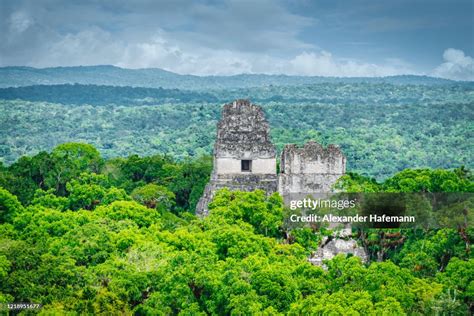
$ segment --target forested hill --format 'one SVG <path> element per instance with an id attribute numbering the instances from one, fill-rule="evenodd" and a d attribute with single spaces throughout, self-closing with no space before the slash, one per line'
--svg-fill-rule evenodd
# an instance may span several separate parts
<path id="1" fill-rule="evenodd" d="M 474 102 L 474 83 L 468 83 L 430 86 L 431 85 L 402 85 L 383 83 L 341 83 L 333 82 L 295 86 L 277 86 L 199 91 L 176 89 L 153 88 L 74 84 L 40 85 L 18 87 L 0 88 L 0 100 L 22 100 L 36 102 L 44 102 L 81 105 L 85 104 L 94 105 L 122 105 L 126 106 L 141 105 L 152 105 L 170 103 L 198 103 L 202 104 L 211 103 L 226 103 L 233 99 L 246 98 L 264 105 L 274 102 L 285 102 L 295 104 L 300 104 L 309 102 L 339 105 L 359 105 L 364 104 L 377 106 L 384 105 L 410 105 L 418 103 L 461 102 Z"/>
<path id="2" fill-rule="evenodd" d="M 209 93 L 190 91 L 175 89 L 151 88 L 109 86 L 70 84 L 62 84 L 58 85 L 40 85 L 11 88 L 0 88 L 0 99 L 9 100 L 13 100 L 17 99 L 37 102 L 41 101 L 54 103 L 67 104 L 79 104 L 102 105 L 114 104 L 133 105 L 173 103 L 179 102 L 183 103 L 190 102 L 218 102 L 217 97 Z"/>
<path id="3" fill-rule="evenodd" d="M 351 79 L 245 75 L 229 77 L 206 77 L 182 76 L 155 69 L 131 71 L 114 67 L 90 67 L 38 69 L 28 68 L 2 68 L 0 72 L 9 72 L 8 76 L 0 76 L 0 81 L 14 85 L 19 82 L 31 83 L 43 75 L 43 85 L 0 88 L 0 162 L 9 165 L 22 156 L 35 154 L 43 150 L 50 150 L 61 143 L 78 142 L 93 144 L 105 158 L 138 155 L 167 154 L 179 159 L 210 154 L 214 143 L 215 129 L 223 104 L 239 98 L 246 98 L 263 107 L 270 123 L 272 140 L 279 150 L 287 143 L 302 143 L 312 139 L 325 145 L 338 144 L 347 157 L 349 170 L 380 179 L 384 179 L 406 168 L 456 168 L 462 165 L 473 169 L 474 148 L 468 143 L 472 136 L 474 109 L 474 82 L 458 82 L 410 76 L 406 77 Z M 73 78 L 88 84 L 72 84 L 61 82 Z M 63 84 L 52 85 L 44 78 L 51 78 Z M 135 87 L 117 85 L 133 80 Z M 161 84 L 173 88 L 147 88 Z M 91 77 L 102 85 L 90 84 Z"/>
<path id="4" fill-rule="evenodd" d="M 0 67 L 0 88 L 35 85 L 70 84 L 87 84 L 121 86 L 143 87 L 194 90 L 260 87 L 272 85 L 288 86 L 324 83 L 375 83 L 445 85 L 456 82 L 449 80 L 424 76 L 415 76 L 411 75 L 371 78 L 348 78 L 305 76 L 269 75 L 251 74 L 246 74 L 230 76 L 203 76 L 181 75 L 160 69 L 126 69 L 113 66 L 81 66 L 77 67 L 34 68 L 30 67 Z"/>

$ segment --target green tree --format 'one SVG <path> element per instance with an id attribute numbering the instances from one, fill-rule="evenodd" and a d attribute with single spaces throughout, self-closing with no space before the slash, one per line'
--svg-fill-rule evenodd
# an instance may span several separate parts
<path id="1" fill-rule="evenodd" d="M 92 145 L 80 143 L 65 143 L 54 148 L 51 154 L 51 158 L 53 162 L 53 166 L 45 180 L 48 188 L 54 188 L 59 195 L 66 195 L 66 183 L 76 178 L 83 172 L 92 173 L 99 173 L 103 162 L 99 152 Z"/>
<path id="2" fill-rule="evenodd" d="M 160 208 L 166 210 L 171 210 L 175 203 L 175 194 L 165 187 L 151 183 L 137 188 L 132 191 L 131 196 L 134 200 L 145 206 L 149 208 Z"/>
<path id="3" fill-rule="evenodd" d="M 4 189 L 0 187 L 0 224 L 8 221 L 17 213 L 21 212 L 23 209 L 22 205 L 21 205 L 16 196 L 12 195 L 11 193 Z"/>
<path id="4" fill-rule="evenodd" d="M 35 194 L 31 203 L 33 205 L 39 205 L 44 207 L 57 209 L 60 210 L 65 210 L 69 207 L 69 202 L 68 198 L 56 196 L 54 193 L 54 189 L 50 189 L 46 191 L 42 190 L 43 189 L 38 189 Z"/>
<path id="5" fill-rule="evenodd" d="M 281 232 L 281 228 L 283 221 L 283 199 L 277 194 L 266 196 L 264 191 L 258 190 L 251 192 L 231 191 L 226 188 L 218 191 L 209 206 L 210 218 L 223 219 L 229 223 L 235 223 L 239 221 L 243 221 L 252 225 L 257 232 L 266 236 L 280 236 Z"/>
<path id="6" fill-rule="evenodd" d="M 96 174 L 82 173 L 78 178 L 72 180 L 66 184 L 66 188 L 69 195 L 68 196 L 69 208 L 73 210 L 81 209 L 92 210 L 98 205 L 103 204 L 109 204 L 116 200 L 128 200 L 130 199 L 124 190 L 111 187 L 104 175 Z"/>

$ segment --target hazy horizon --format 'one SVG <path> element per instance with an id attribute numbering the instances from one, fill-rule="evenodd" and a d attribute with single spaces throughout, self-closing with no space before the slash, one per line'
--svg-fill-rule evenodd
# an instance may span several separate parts
<path id="1" fill-rule="evenodd" d="M 341 1 L 271 1 L 267 0 L 253 1 L 197 1 L 190 4 L 184 1 L 80 1 L 43 0 L 35 1 L 15 1 L 8 0 L 0 2 L 0 66 L 27 66 L 40 68 L 78 66 L 111 65 L 128 69 L 158 68 L 180 74 L 201 75 L 271 74 L 334 77 L 379 77 L 399 75 L 420 75 L 459 80 L 474 80 L 473 5 L 469 0 L 443 1 L 410 1 L 382 2 L 373 0 Z"/>
<path id="2" fill-rule="evenodd" d="M 245 75 L 266 76 L 275 76 L 298 77 L 307 77 L 334 78 L 349 79 L 368 78 L 366 79 L 375 78 L 380 78 L 401 77 L 405 76 L 424 77 L 443 80 L 448 80 L 462 82 L 473 82 L 474 79 L 460 80 L 462 79 L 451 79 L 428 74 L 402 74 L 390 75 L 368 76 L 336 76 L 314 75 L 275 73 L 267 74 L 269 73 L 246 73 L 224 74 L 213 75 L 205 74 L 183 74 L 157 67 L 139 68 L 130 68 L 107 64 L 98 64 L 94 65 L 86 65 L 66 66 L 56 65 L 58 66 L 39 67 L 20 65 L 0 66 L 0 69 L 11 68 L 30 68 L 38 70 L 42 70 L 64 68 L 83 68 L 106 67 L 116 68 L 124 70 L 156 70 L 166 72 L 177 75 L 182 76 L 207 77 L 229 77 Z"/>

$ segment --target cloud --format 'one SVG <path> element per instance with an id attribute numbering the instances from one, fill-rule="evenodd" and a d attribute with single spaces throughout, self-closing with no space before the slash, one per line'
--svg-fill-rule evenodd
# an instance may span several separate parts
<path id="1" fill-rule="evenodd" d="M 382 65 L 362 62 L 350 59 L 341 59 L 335 58 L 330 52 L 322 51 L 317 53 L 313 52 L 303 52 L 289 61 L 289 67 L 288 72 L 292 74 L 304 75 L 323 76 L 354 77 L 372 77 L 396 75 L 407 73 L 414 73 L 414 71 L 404 65 L 400 67 L 401 63 L 397 60 L 393 60 L 387 59 L 386 64 Z M 398 66 L 393 64 L 398 63 Z"/>
<path id="2" fill-rule="evenodd" d="M 43 45 L 39 45 L 34 54 L 29 59 L 27 65 L 41 67 L 110 64 L 126 68 L 161 68 L 182 74 L 207 75 L 229 75 L 247 73 L 335 76 L 381 76 L 402 73 L 404 69 L 385 65 L 376 65 L 348 59 L 337 59 L 329 52 L 320 50 L 312 45 L 302 45 L 293 43 L 292 49 L 284 56 L 280 57 L 276 54 L 272 54 L 272 50 L 279 45 L 275 40 L 269 46 L 268 50 L 239 49 L 224 45 L 220 48 L 209 44 L 205 41 L 190 41 L 177 36 L 175 32 L 158 28 L 144 36 L 136 38 L 129 34 L 129 39 L 124 40 L 124 36 L 97 26 L 90 26 L 77 32 L 71 31 L 63 34 L 51 32 L 41 32 L 42 36 L 49 36 Z M 30 28 L 27 35 L 35 39 L 39 38 L 38 33 L 41 29 Z M 14 49 L 22 50 L 17 47 L 10 47 Z M 18 55 L 10 55 L 16 59 Z"/>
<path id="3" fill-rule="evenodd" d="M 160 68 L 182 74 L 207 75 L 229 75 L 245 73 L 254 73 L 345 77 L 352 76 L 385 76 L 406 73 L 414 73 L 409 68 L 400 66 L 401 62 L 397 60 L 387 60 L 386 64 L 382 65 L 367 63 L 350 59 L 340 59 L 333 56 L 329 51 L 305 51 L 286 57 L 277 57 L 273 55 L 258 52 L 223 49 L 214 49 L 204 46 L 190 46 L 184 45 L 175 39 L 172 34 L 159 29 L 152 38 L 139 42 L 133 43 L 121 41 L 114 38 L 112 34 L 101 29 L 92 28 L 73 35 L 67 35 L 50 47 L 49 55 L 47 66 L 52 66 L 57 63 L 64 65 L 79 65 L 112 64 L 126 68 Z"/>
<path id="4" fill-rule="evenodd" d="M 9 28 L 12 33 L 17 34 L 22 33 L 27 29 L 33 24 L 33 22 L 30 18 L 25 12 L 18 11 L 13 13 L 12 13 L 9 20 L 10 27 Z"/>
<path id="5" fill-rule="evenodd" d="M 435 68 L 432 75 L 439 77 L 451 79 L 458 80 L 474 81 L 474 60 L 471 56 L 466 56 L 464 52 L 460 50 L 452 48 L 449 48 L 445 50 L 443 55 L 444 63 Z"/>
<path id="6" fill-rule="evenodd" d="M 93 27 L 74 34 L 69 33 L 60 37 L 55 41 L 49 43 L 46 47 L 46 51 L 42 54 L 38 54 L 32 58 L 34 64 L 38 64 L 46 66 L 65 65 L 79 65 L 106 64 L 108 61 L 115 60 L 120 57 L 122 46 L 111 37 L 109 33 L 98 28 Z"/>
<path id="7" fill-rule="evenodd" d="M 99 1 L 66 1 L 62 0 L 34 1 L 5 1 L 5 8 L 0 9 L 0 16 L 10 21 L 10 25 L 4 25 L 0 20 L 0 33 L 6 34 L 15 33 L 13 37 L 17 51 L 19 46 L 33 51 L 37 48 L 26 45 L 29 41 L 26 35 L 18 36 L 17 31 L 33 26 L 35 30 L 46 29 L 55 36 L 74 35 L 92 27 L 98 28 L 111 33 L 113 37 L 132 44 L 149 40 L 155 37 L 157 30 L 164 30 L 185 49 L 202 46 L 212 49 L 240 51 L 268 52 L 272 51 L 291 52 L 304 48 L 308 49 L 314 46 L 298 38 L 298 34 L 305 28 L 315 23 L 314 19 L 289 12 L 282 1 L 262 0 L 258 1 L 246 0 L 227 0 L 217 3 L 205 1 L 164 0 L 160 1 L 144 0 L 134 2 L 118 0 L 111 3 Z M 47 46 L 52 42 L 44 41 L 40 44 Z M 7 48 L 0 46 L 0 53 Z M 31 25 L 33 17 L 35 24 Z"/>
<path id="8" fill-rule="evenodd" d="M 317 43 L 337 43 L 340 39 L 324 40 L 324 27 L 315 13 L 310 17 L 299 12 L 283 1 L 261 0 L 226 0 L 221 2 L 173 0 L 143 0 L 137 1 L 117 0 L 112 3 L 93 0 L 73 1 L 45 0 L 41 1 L 4 0 L 0 12 L 0 66 L 23 65 L 38 67 L 110 64 L 126 68 L 145 68 L 156 67 L 183 74 L 208 75 L 227 75 L 247 73 L 330 76 L 348 77 L 353 76 L 383 76 L 421 73 L 417 67 L 398 58 L 380 58 L 387 53 L 386 45 L 371 43 L 370 51 L 364 47 L 358 55 L 352 49 L 322 48 Z M 472 80 L 472 58 L 457 50 L 447 49 L 444 55 L 445 62 L 430 73 L 441 77 Z M 346 51 L 353 53 L 357 58 L 339 56 Z M 319 12 L 321 6 L 317 5 L 314 10 Z M 345 34 L 344 40 L 353 38 Z M 343 23 L 351 23 L 345 20 L 337 19 Z"/>
<path id="9" fill-rule="evenodd" d="M 267 56 L 283 55 L 292 56 L 304 49 L 310 50 L 317 48 L 297 37 L 303 29 L 316 21 L 312 18 L 290 13 L 281 1 L 262 0 L 256 2 L 252 0 L 228 0 L 217 3 L 203 1 L 165 0 L 161 1 L 143 0 L 132 4 L 128 1 L 118 0 L 111 4 L 98 1 L 26 1 L 20 0 L 3 2 L 4 7 L 0 12 L 0 41 L 0 66 L 15 65 L 24 65 L 38 67 L 110 64 L 133 68 L 157 67 L 181 73 L 200 74 L 227 74 L 246 73 L 258 71 L 267 72 L 275 59 Z M 264 63 L 267 67 L 262 67 L 257 61 Z"/>

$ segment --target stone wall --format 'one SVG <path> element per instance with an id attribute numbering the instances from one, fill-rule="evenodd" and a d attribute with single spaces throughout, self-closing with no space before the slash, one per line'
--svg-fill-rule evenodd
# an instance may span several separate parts
<path id="1" fill-rule="evenodd" d="M 231 158 L 216 158 L 214 166 L 215 170 L 215 174 L 242 174 L 245 173 L 241 171 L 241 159 Z M 276 174 L 276 158 L 253 158 L 249 157 L 245 159 L 249 159 L 252 160 L 252 174 Z"/>
<path id="2" fill-rule="evenodd" d="M 324 267 L 325 269 L 324 260 L 330 260 L 336 256 L 341 253 L 345 255 L 351 254 L 360 258 L 363 263 L 367 263 L 369 259 L 366 250 L 362 246 L 358 245 L 357 241 L 351 237 L 345 238 L 334 238 L 325 236 L 322 241 L 317 251 L 311 255 L 311 256 L 308 260 L 313 264 Z"/>
<path id="3" fill-rule="evenodd" d="M 281 155 L 280 166 L 280 173 L 278 179 L 278 188 L 281 195 L 285 197 L 286 195 L 293 194 L 323 193 L 332 191 L 331 186 L 345 173 L 346 165 L 346 159 L 338 147 L 330 145 L 326 148 L 311 140 L 302 147 L 292 144 L 285 146 Z"/>

